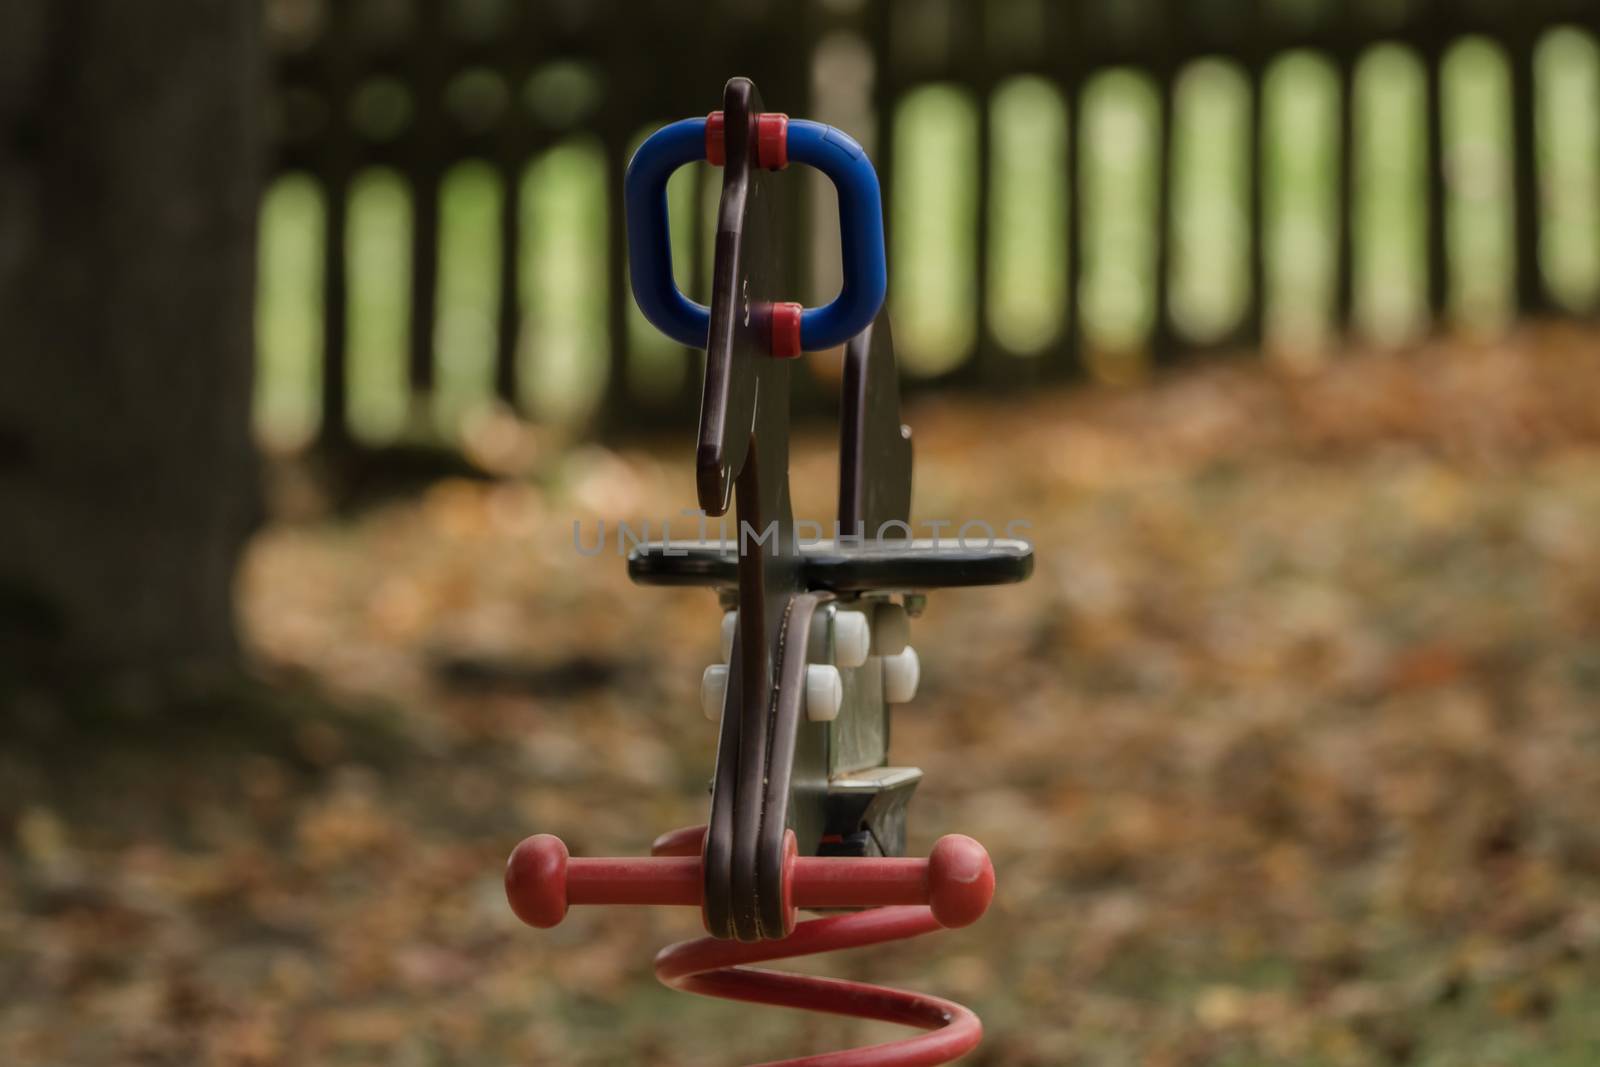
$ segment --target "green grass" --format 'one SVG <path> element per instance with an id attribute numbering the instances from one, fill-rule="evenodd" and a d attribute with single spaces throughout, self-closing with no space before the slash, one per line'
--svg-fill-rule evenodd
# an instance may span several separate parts
<path id="1" fill-rule="evenodd" d="M 1004 347 L 1023 356 L 1036 354 L 1058 339 L 1065 326 L 1063 294 L 1066 274 L 1065 242 L 1069 223 L 1068 196 L 1060 169 L 1068 162 L 1067 113 L 1063 97 L 1050 82 L 1032 76 L 1013 79 L 996 90 L 990 106 L 994 162 L 989 209 L 991 271 L 987 280 L 993 333 Z"/>
<path id="2" fill-rule="evenodd" d="M 1264 163 L 1267 175 L 1263 206 L 1268 231 L 1265 247 L 1268 280 L 1267 329 L 1293 351 L 1313 351 L 1326 340 L 1333 306 L 1335 277 L 1334 229 L 1338 202 L 1337 174 L 1338 160 L 1337 115 L 1337 74 L 1330 60 L 1303 50 L 1280 58 L 1269 70 L 1265 80 L 1267 95 Z M 1240 281 L 1240 293 L 1248 299 L 1248 286 Z M 1242 229 L 1236 240 L 1246 239 Z"/>
<path id="3" fill-rule="evenodd" d="M 258 360 L 254 412 L 258 433 L 269 443 L 290 446 L 304 441 L 314 430 L 320 415 L 320 387 L 318 372 L 322 350 L 322 243 L 325 209 L 321 193 L 314 181 L 302 175 L 289 175 L 275 181 L 264 196 L 260 219 L 259 272 L 256 325 Z"/>
<path id="4" fill-rule="evenodd" d="M 447 437 L 492 394 L 499 296 L 500 233 L 498 220 L 505 191 L 497 173 L 486 163 L 471 160 L 451 168 L 443 181 L 440 195 L 439 294 L 434 340 L 437 391 L 434 410 L 439 432 Z"/>
<path id="5" fill-rule="evenodd" d="M 1237 326 L 1248 304 L 1248 188 L 1252 177 L 1248 163 L 1248 83 L 1241 69 L 1230 63 L 1209 60 L 1192 66 L 1179 81 L 1174 117 L 1173 264 L 1171 299 L 1174 320 L 1181 330 L 1200 341 L 1219 340 Z M 1291 131 L 1274 131 L 1277 137 L 1290 136 Z"/>
<path id="6" fill-rule="evenodd" d="M 1085 332 L 1092 347 L 1131 351 L 1148 329 L 1154 314 L 1153 294 L 1147 280 L 1154 264 L 1155 246 L 1156 163 L 1160 155 L 1154 128 L 1155 89 L 1148 77 L 1121 69 L 1097 77 L 1085 88 L 1084 127 L 1078 142 L 1083 154 L 1079 164 L 1085 202 L 1083 225 L 1084 273 L 1080 294 L 1085 318 Z"/>
<path id="7" fill-rule="evenodd" d="M 907 95 L 900 104 L 893 132 L 896 164 L 890 256 L 890 302 L 897 312 L 895 332 L 901 358 L 911 373 L 936 374 L 955 367 L 974 337 L 974 259 L 976 228 L 976 109 L 970 94 L 953 85 L 926 85 Z"/>
<path id="8" fill-rule="evenodd" d="M 1544 231 L 1540 260 L 1557 298 L 1570 307 L 1588 307 L 1600 286 L 1600 206 L 1594 191 L 1600 186 L 1600 115 L 1595 102 L 1600 99 L 1600 57 L 1593 38 L 1579 31 L 1563 29 L 1548 35 L 1541 46 L 1539 62 L 1544 88 L 1539 100 L 1540 160 L 1547 206 L 1554 224 Z"/>
<path id="9" fill-rule="evenodd" d="M 352 186 L 346 236 L 349 253 L 348 291 L 350 303 L 349 364 L 350 382 L 350 419 L 354 432 L 369 440 L 390 440 L 401 434 L 410 407 L 405 354 L 409 349 L 410 244 L 411 206 L 404 180 L 393 170 L 376 168 L 363 173 Z"/>
<path id="10" fill-rule="evenodd" d="M 522 270 L 522 307 L 529 309 L 518 346 L 522 404 L 541 417 L 558 420 L 579 418 L 598 402 L 607 369 L 605 360 L 595 355 L 606 351 L 607 225 L 603 150 L 598 142 L 584 137 L 546 152 L 524 172 L 520 192 L 523 199 Z"/>
<path id="11" fill-rule="evenodd" d="M 1425 323 L 1425 250 L 1426 244 L 1424 70 L 1415 53 L 1396 45 L 1383 45 L 1365 56 L 1356 71 L 1356 300 L 1357 312 L 1366 331 L 1382 342 L 1401 342 L 1415 335 Z"/>

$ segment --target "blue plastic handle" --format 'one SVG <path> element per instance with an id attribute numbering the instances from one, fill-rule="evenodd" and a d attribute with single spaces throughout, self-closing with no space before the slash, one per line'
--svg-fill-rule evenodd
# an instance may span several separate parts
<path id="1" fill-rule="evenodd" d="M 839 200 L 843 282 L 838 296 L 824 307 L 803 309 L 801 320 L 801 349 L 810 352 L 841 345 L 867 328 L 881 308 L 888 288 L 880 184 L 863 147 L 843 132 L 821 123 L 790 119 L 787 124 L 787 160 L 816 167 L 835 184 Z M 655 132 L 637 149 L 626 171 L 624 193 L 631 282 L 635 300 L 648 321 L 680 344 L 703 349 L 708 343 L 710 310 L 684 296 L 673 279 L 666 185 L 671 174 L 685 164 L 706 159 L 704 117 L 677 121 Z"/>

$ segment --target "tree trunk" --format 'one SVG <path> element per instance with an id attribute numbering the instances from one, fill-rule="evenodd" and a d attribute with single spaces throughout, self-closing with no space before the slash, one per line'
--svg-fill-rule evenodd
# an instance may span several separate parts
<path id="1" fill-rule="evenodd" d="M 0 649 L 60 652 L 70 662 L 163 670 L 188 664 L 227 664 L 237 652 L 230 587 L 242 545 L 258 514 L 257 466 L 250 437 L 255 223 L 262 143 L 260 12 L 254 0 L 5 0 L 0 5 Z"/>

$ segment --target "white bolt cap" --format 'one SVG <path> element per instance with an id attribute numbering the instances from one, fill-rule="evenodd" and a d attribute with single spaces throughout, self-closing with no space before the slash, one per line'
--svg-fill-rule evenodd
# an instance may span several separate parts
<path id="1" fill-rule="evenodd" d="M 729 611 L 724 614 L 721 621 L 721 659 L 725 663 L 731 662 L 732 651 L 737 625 L 737 611 Z"/>
<path id="2" fill-rule="evenodd" d="M 709 720 L 715 722 L 720 720 L 724 707 L 729 669 L 725 664 L 717 664 L 707 667 L 702 677 L 701 690 L 701 699 L 703 715 Z"/>
<path id="3" fill-rule="evenodd" d="M 859 611 L 841 611 L 835 614 L 835 660 L 839 667 L 850 669 L 858 668 L 865 664 L 870 652 L 871 630 L 866 614 Z"/>
<path id="4" fill-rule="evenodd" d="M 909 620 L 903 605 L 891 602 L 883 602 L 875 606 L 872 619 L 872 653 L 885 657 L 897 655 L 906 649 L 909 639 Z"/>
<path id="5" fill-rule="evenodd" d="M 914 648 L 908 646 L 897 655 L 885 657 L 883 663 L 884 698 L 887 703 L 894 704 L 909 703 L 915 696 L 920 680 L 920 660 Z"/>
<path id="6" fill-rule="evenodd" d="M 806 714 L 810 722 L 829 722 L 836 719 L 842 706 L 843 696 L 842 678 L 838 669 L 832 665 L 812 664 L 807 666 L 805 684 Z"/>

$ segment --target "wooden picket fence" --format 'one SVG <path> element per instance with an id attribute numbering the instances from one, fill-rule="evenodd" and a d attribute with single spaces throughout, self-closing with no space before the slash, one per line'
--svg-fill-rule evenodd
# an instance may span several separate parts
<path id="1" fill-rule="evenodd" d="M 1018 75 L 1041 79 L 1058 90 L 1065 107 L 1068 146 L 1079 146 L 1086 86 L 1109 69 L 1137 71 L 1154 89 L 1155 188 L 1149 275 L 1153 312 L 1140 344 L 1157 363 L 1206 345 L 1248 349 L 1264 340 L 1268 260 L 1264 167 L 1263 81 L 1275 60 L 1294 51 L 1321 56 L 1337 73 L 1332 321 L 1336 329 L 1352 322 L 1356 300 L 1356 79 L 1361 59 L 1378 45 L 1402 45 L 1422 69 L 1426 309 L 1442 322 L 1448 312 L 1452 266 L 1446 214 L 1450 193 L 1442 71 L 1451 46 L 1468 37 L 1486 37 L 1502 52 L 1508 77 L 1513 310 L 1522 315 L 1557 311 L 1539 263 L 1543 229 L 1536 51 L 1547 32 L 1563 26 L 1600 34 L 1600 4 L 1592 0 L 1040 0 L 729 0 L 690 5 L 679 0 L 268 0 L 274 56 L 277 172 L 311 176 L 321 192 L 320 440 L 349 437 L 347 204 L 352 182 L 368 168 L 387 168 L 403 177 L 410 203 L 409 252 L 405 379 L 417 397 L 436 386 L 441 181 L 462 160 L 486 161 L 511 191 L 532 159 L 579 134 L 594 139 L 603 152 L 608 211 L 605 257 L 605 383 L 598 413 L 611 424 L 627 424 L 694 405 L 698 374 L 686 373 L 670 396 L 646 395 L 632 378 L 625 240 L 619 208 L 623 169 L 642 128 L 712 108 L 728 75 L 754 76 L 771 107 L 814 117 L 813 104 L 855 92 L 871 138 L 893 228 L 897 165 L 893 120 L 906 96 L 931 83 L 959 87 L 975 102 L 974 329 L 956 365 L 918 384 L 1008 385 L 1083 373 L 1084 170 L 1068 155 L 1060 165 L 1068 225 L 1062 225 L 1061 328 L 1045 350 L 1021 359 L 996 340 L 989 284 L 993 188 L 990 97 Z M 1198 60 L 1226 60 L 1248 86 L 1243 236 L 1248 295 L 1235 327 L 1201 341 L 1187 335 L 1171 314 L 1175 105 L 1182 73 Z M 519 383 L 518 340 L 526 307 L 523 197 L 500 196 L 493 393 L 525 407 L 527 383 Z M 813 278 L 818 244 L 807 236 L 816 202 L 794 185 L 786 269 L 795 281 Z M 859 90 L 835 85 L 816 64 L 819 48 L 839 48 L 868 60 Z M 693 294 L 705 272 L 703 242 L 693 241 L 683 278 Z M 690 200 L 689 233 L 704 227 L 704 195 Z"/>

